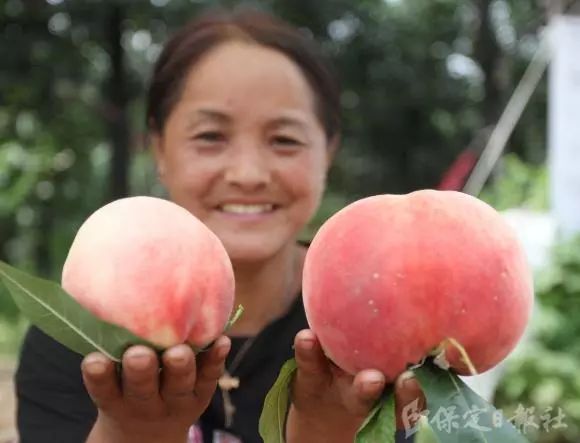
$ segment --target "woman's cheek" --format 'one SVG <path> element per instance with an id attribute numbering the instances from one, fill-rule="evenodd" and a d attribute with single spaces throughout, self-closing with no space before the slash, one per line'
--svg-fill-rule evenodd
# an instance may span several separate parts
<path id="1" fill-rule="evenodd" d="M 308 180 L 304 180 L 303 183 L 307 184 L 304 188 L 304 197 L 307 208 L 306 210 L 308 213 L 307 215 L 308 221 L 314 216 L 319 208 L 325 188 L 325 179 L 318 174 L 312 174 Z"/>

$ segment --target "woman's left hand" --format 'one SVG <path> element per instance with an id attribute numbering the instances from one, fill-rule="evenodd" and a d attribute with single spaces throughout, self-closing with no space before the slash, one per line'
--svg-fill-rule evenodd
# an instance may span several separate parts
<path id="1" fill-rule="evenodd" d="M 326 358 L 314 333 L 310 329 L 298 332 L 294 342 L 296 363 L 298 367 L 292 389 L 292 402 L 287 420 L 286 435 L 288 442 L 312 443 L 336 443 L 345 442 L 352 443 L 357 431 L 383 391 L 386 385 L 385 377 L 380 371 L 370 369 L 362 371 L 354 376 L 347 374 Z M 404 429 L 402 417 L 404 407 L 418 401 L 419 411 L 425 406 L 424 397 L 417 381 L 413 377 L 409 378 L 409 373 L 405 373 L 395 382 L 395 394 L 397 429 Z"/>
<path id="2" fill-rule="evenodd" d="M 230 348 L 230 339 L 224 336 L 217 339 L 209 349 L 196 356 L 189 345 L 179 344 L 164 351 L 160 362 L 156 352 L 151 348 L 140 345 L 132 346 L 123 354 L 121 376 L 117 375 L 115 364 L 103 354 L 94 352 L 85 357 L 81 367 L 84 383 L 90 396 L 98 409 L 97 419 L 87 441 L 92 443 L 101 442 L 111 443 L 186 442 L 190 426 L 197 421 L 210 402 L 216 387 L 218 379 L 223 372 L 225 360 Z"/>

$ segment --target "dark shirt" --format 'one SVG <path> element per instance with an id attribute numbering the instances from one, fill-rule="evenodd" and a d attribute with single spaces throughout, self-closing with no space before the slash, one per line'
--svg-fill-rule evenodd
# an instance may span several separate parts
<path id="1" fill-rule="evenodd" d="M 275 381 L 282 366 L 286 361 L 293 357 L 293 344 L 294 338 L 298 331 L 308 327 L 301 297 L 299 297 L 286 316 L 272 323 L 263 330 L 248 349 L 237 368 L 232 374 L 240 379 L 239 388 L 230 391 L 232 401 L 236 408 L 232 428 L 228 432 L 237 436 L 245 443 L 261 443 L 262 441 L 258 434 L 258 421 L 262 410 L 264 398 Z M 219 388 L 209 407 L 200 419 L 205 443 L 213 443 L 212 436 L 215 429 L 224 429 L 225 419 L 223 399 Z M 241 338 L 233 338 L 231 351 L 226 362 L 226 368 L 230 365 L 247 339 Z"/>

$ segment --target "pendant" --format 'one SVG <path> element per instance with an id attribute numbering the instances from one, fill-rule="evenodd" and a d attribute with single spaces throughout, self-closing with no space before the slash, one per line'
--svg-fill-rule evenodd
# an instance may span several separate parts
<path id="1" fill-rule="evenodd" d="M 230 373 L 225 372 L 218 380 L 218 386 L 223 390 L 228 391 L 239 388 L 240 382 L 240 381 L 239 377 L 234 377 L 229 374 Z"/>
<path id="2" fill-rule="evenodd" d="M 225 427 L 226 429 L 230 429 L 233 425 L 235 412 L 236 412 L 236 408 L 233 404 L 229 398 L 229 394 L 224 391 L 223 391 L 225 395 L 223 396 L 228 399 L 228 400 L 224 402 Z"/>
<path id="3" fill-rule="evenodd" d="M 230 375 L 226 370 L 223 375 L 218 379 L 218 385 L 222 393 L 224 408 L 225 424 L 225 428 L 228 429 L 233 426 L 233 420 L 236 410 L 236 408 L 231 399 L 229 391 L 239 388 L 240 382 L 239 377 L 234 377 Z"/>

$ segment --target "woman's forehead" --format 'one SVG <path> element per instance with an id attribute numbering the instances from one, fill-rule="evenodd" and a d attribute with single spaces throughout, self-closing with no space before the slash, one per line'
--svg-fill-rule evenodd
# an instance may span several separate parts
<path id="1" fill-rule="evenodd" d="M 229 42 L 220 45 L 209 52 L 190 69 L 185 84 L 183 98 L 187 100 L 204 101 L 214 101 L 232 107 L 262 103 L 278 104 L 293 109 L 311 110 L 313 103 L 313 93 L 307 80 L 299 67 L 285 55 L 279 51 L 254 44 L 241 42 Z"/>

